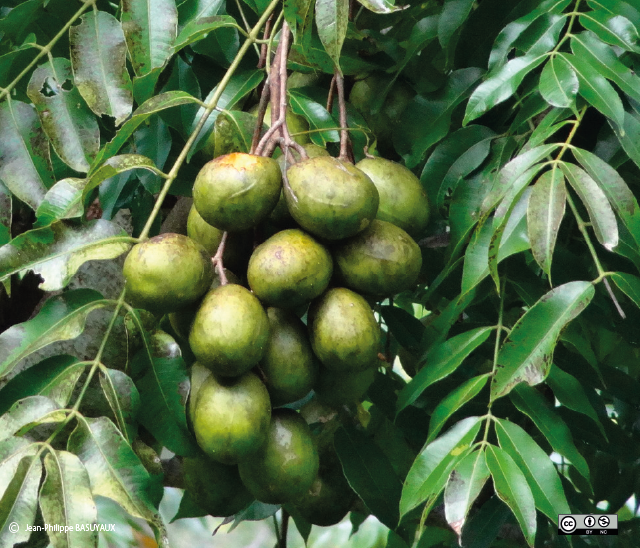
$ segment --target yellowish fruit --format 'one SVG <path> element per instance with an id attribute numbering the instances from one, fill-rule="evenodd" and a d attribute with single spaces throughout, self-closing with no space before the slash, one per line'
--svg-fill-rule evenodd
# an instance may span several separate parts
<path id="1" fill-rule="evenodd" d="M 375 185 L 379 193 L 380 199 L 379 206 L 376 218 L 380 220 L 390 222 L 406 231 L 410 235 L 416 237 L 422 235 L 429 222 L 430 206 L 426 192 L 419 180 L 411 171 L 401 164 L 381 158 L 365 158 L 355 165 L 368 175 Z"/>
<path id="2" fill-rule="evenodd" d="M 189 337 L 189 344 L 197 360 L 217 374 L 223 376 L 237 376 L 252 368 L 263 357 L 269 337 L 269 323 L 266 313 L 257 298 L 244 287 L 232 283 L 219 287 L 207 294 L 195 317 Z"/>
<path id="3" fill-rule="evenodd" d="M 280 194 L 282 177 L 280 169 L 276 161 L 272 159 L 243 153 L 233 153 L 213 159 L 203 167 L 196 178 L 193 189 L 194 205 L 201 217 L 209 224 L 221 230 L 230 231 L 241 231 L 254 227 L 268 216 L 275 206 Z"/>
<path id="4" fill-rule="evenodd" d="M 207 377 L 198 391 L 193 420 L 193 427 L 198 445 L 209 457 L 224 464 L 236 464 L 260 450 L 268 436 L 271 413 L 271 405 L 267 390 L 257 376 L 249 372 L 236 378 L 226 379 L 211 375 Z"/>
<path id="5" fill-rule="evenodd" d="M 213 269 L 209 255 L 201 245 L 184 235 L 167 233 L 155 237 L 134 246 L 129 253 L 123 267 L 123 273 L 126 281 L 127 299 L 134 307 L 145 309 L 156 314 L 162 314 L 175 311 L 196 301 L 208 290 L 213 278 Z"/>

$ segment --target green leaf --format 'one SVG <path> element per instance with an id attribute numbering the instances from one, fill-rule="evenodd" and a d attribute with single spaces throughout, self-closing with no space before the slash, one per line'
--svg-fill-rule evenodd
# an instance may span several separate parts
<path id="1" fill-rule="evenodd" d="M 507 504 L 514 514 L 521 528 L 527 542 L 530 546 L 534 545 L 536 530 L 536 516 L 534 499 L 530 488 L 525 477 L 509 454 L 505 450 L 489 444 L 486 451 L 486 461 L 492 476 L 497 495 Z"/>
<path id="2" fill-rule="evenodd" d="M 463 122 L 466 125 L 500 103 L 511 97 L 515 92 L 526 75 L 544 61 L 547 55 L 526 55 L 511 60 L 488 76 L 486 80 L 474 90 L 468 102 Z"/>
<path id="3" fill-rule="evenodd" d="M 551 279 L 551 270 L 552 258 L 560 225 L 565 214 L 566 202 L 566 190 L 564 177 L 558 169 L 554 168 L 541 175 L 533 186 L 527 209 L 527 222 L 529 239 L 533 256 L 549 279 Z"/>
<path id="4" fill-rule="evenodd" d="M 468 521 L 465 525 L 462 532 L 462 545 L 466 548 L 490 548 L 500 533 L 502 527 L 511 515 L 509 508 L 500 499 L 497 495 L 493 495 Z"/>
<path id="5" fill-rule="evenodd" d="M 77 88 L 93 112 L 98 116 L 107 115 L 115 118 L 115 123 L 118 127 L 131 113 L 133 104 L 132 83 L 126 68 L 126 57 L 127 49 L 122 28 L 118 20 L 108 12 L 91 10 L 80 18 L 80 24 L 72 26 L 69 30 L 70 50 L 70 58 Z"/>
<path id="6" fill-rule="evenodd" d="M 87 172 L 100 147 L 100 134 L 96 118 L 86 104 L 74 82 L 71 64 L 66 58 L 56 58 L 53 62 L 42 65 L 33 72 L 27 88 L 27 94 L 34 104 L 46 135 L 60 158 L 73 169 L 80 172 Z"/>
<path id="7" fill-rule="evenodd" d="M 160 174 L 160 171 L 164 166 L 169 155 L 172 144 L 172 137 L 168 127 L 161 117 L 153 117 L 146 124 L 139 128 L 134 134 L 134 146 L 136 151 L 147 159 L 151 159 L 152 167 L 143 172 L 138 174 L 138 178 L 149 194 L 152 195 L 159 193 L 162 187 L 164 180 Z"/>
<path id="8" fill-rule="evenodd" d="M 208 33 L 215 31 L 217 29 L 225 27 L 238 27 L 233 17 L 226 15 L 214 15 L 216 16 L 204 17 L 189 21 L 181 30 L 175 41 L 174 48 L 174 52 L 176 53 L 185 47 L 206 37 Z"/>
<path id="9" fill-rule="evenodd" d="M 93 162 L 89 175 L 90 176 L 108 159 L 116 155 L 120 149 L 129 139 L 138 127 L 152 115 L 166 109 L 181 105 L 199 103 L 199 100 L 188 93 L 181 91 L 170 91 L 151 98 L 143 103 L 123 125 L 112 140 L 105 145 L 100 151 Z"/>
<path id="10" fill-rule="evenodd" d="M 540 76 L 539 90 L 544 99 L 551 105 L 556 107 L 565 108 L 574 106 L 579 87 L 579 82 L 577 76 L 570 65 L 562 57 L 552 56 L 545 65 Z"/>
<path id="11" fill-rule="evenodd" d="M 636 243 L 636 249 L 640 251 L 640 210 L 637 200 L 622 177 L 608 164 L 592 153 L 580 148 L 573 148 L 572 152 L 575 158 L 598 185 L 626 228 Z"/>
<path id="12" fill-rule="evenodd" d="M 438 35 L 439 41 L 443 49 L 446 49 L 454 33 L 466 20 L 474 4 L 474 0 L 446 0 L 438 21 Z"/>
<path id="13" fill-rule="evenodd" d="M 44 396 L 52 400 L 60 407 L 66 407 L 70 400 L 77 382 L 86 367 L 86 362 L 79 363 L 78 359 L 72 356 L 60 355 L 48 358 L 25 370 L 10 380 L 0 391 L 0 414 L 4 414 L 15 402 L 26 397 L 38 395 Z M 3 343 L 7 342 L 0 338 Z"/>
<path id="14" fill-rule="evenodd" d="M 360 496 L 367 507 L 381 522 L 391 529 L 396 528 L 399 518 L 398 507 L 402 486 L 401 482 L 388 459 L 380 449 L 371 439 L 351 425 L 344 424 L 336 432 L 334 436 L 334 445 L 342 466 L 344 474 L 353 490 Z"/>
<path id="15" fill-rule="evenodd" d="M 68 450 L 77 455 L 84 465 L 89 475 L 92 493 L 110 498 L 122 506 L 129 514 L 152 522 L 157 521 L 156 510 L 151 501 L 156 497 L 155 492 L 162 487 L 156 478 L 152 478 L 131 448 L 111 421 L 105 417 L 95 418 L 79 417 L 77 427 L 68 439 Z"/>
<path id="16" fill-rule="evenodd" d="M 591 282 L 573 281 L 557 287 L 547 293 L 541 298 L 518 320 L 499 351 L 496 373 L 492 381 L 491 392 L 491 401 L 495 400 L 507 394 L 519 383 L 525 382 L 532 386 L 541 382 L 546 378 L 552 363 L 554 349 L 561 331 L 567 324 L 584 310 L 595 294 L 595 290 Z"/>
<path id="17" fill-rule="evenodd" d="M 589 174 L 574 164 L 564 162 L 559 165 L 567 179 L 582 201 L 586 208 L 595 233 L 598 240 L 609 252 L 618 245 L 618 231 L 617 222 L 612 209 L 603 191 Z"/>
<path id="18" fill-rule="evenodd" d="M 550 518 L 553 522 L 557 524 L 559 514 L 567 514 L 571 512 L 564 493 L 563 487 L 555 467 L 549 457 L 538 445 L 525 430 L 513 423 L 503 419 L 496 419 L 496 431 L 500 447 L 511 456 L 525 476 L 530 487 L 537 507 Z"/>
<path id="19" fill-rule="evenodd" d="M 327 142 L 339 142 L 339 132 L 335 129 L 326 129 L 339 127 L 339 125 L 333 117 L 324 106 L 318 103 L 298 90 L 294 89 L 288 91 L 290 104 L 294 113 L 304 116 L 309 122 L 309 126 L 311 130 L 320 130 L 325 129 L 325 131 L 315 131 L 308 135 L 314 143 L 325 148 Z"/>
<path id="20" fill-rule="evenodd" d="M 7 243 L 11 240 L 11 230 L 13 211 L 12 197 L 11 193 L 0 179 L 0 246 L 1 246 Z"/>
<path id="21" fill-rule="evenodd" d="M 571 0 L 545 0 L 537 5 L 536 8 L 530 11 L 525 15 L 511 22 L 502 29 L 496 39 L 489 58 L 489 69 L 493 70 L 506 62 L 508 55 L 518 38 L 537 20 L 541 18 L 560 13 L 570 4 Z"/>
<path id="22" fill-rule="evenodd" d="M 558 53 L 558 57 L 567 61 L 576 74 L 579 81 L 579 94 L 590 104 L 613 122 L 621 129 L 624 125 L 624 111 L 622 103 L 618 94 L 601 73 L 586 61 L 575 55 L 564 53 Z"/>
<path id="23" fill-rule="evenodd" d="M 101 367 L 100 376 L 100 384 L 111 409 L 116 419 L 117 425 L 127 442 L 132 443 L 133 437 L 130 431 L 139 412 L 140 408 L 140 396 L 136 387 L 131 378 L 121 371 L 114 369 L 110 369 Z"/>
<path id="24" fill-rule="evenodd" d="M 397 404 L 397 413 L 413 403 L 427 387 L 450 374 L 457 369 L 467 356 L 487 339 L 493 329 L 492 327 L 482 327 L 465 332 L 431 348 L 421 360 L 421 364 L 426 362 L 427 366 L 422 368 L 416 375 L 399 393 Z"/>
<path id="25" fill-rule="evenodd" d="M 45 291 L 52 291 L 63 289 L 81 265 L 90 260 L 112 259 L 127 251 L 130 247 L 132 239 L 118 226 L 108 221 L 99 219 L 80 226 L 68 224 L 64 221 L 57 221 L 46 227 L 31 230 L 16 237 L 9 243 L 0 248 L 0 282 L 14 274 L 25 275 L 29 270 L 41 275 L 44 281 L 38 286 Z"/>
<path id="26" fill-rule="evenodd" d="M 521 384 L 510 393 L 510 397 L 515 406 L 532 420 L 548 441 L 553 449 L 568 460 L 585 479 L 590 480 L 589 468 L 584 458 L 578 451 L 574 444 L 570 429 L 555 411 L 551 407 L 539 391 L 532 387 Z"/>
<path id="27" fill-rule="evenodd" d="M 50 164 L 49 146 L 36 113 L 32 106 L 18 101 L 4 101 L 0 106 L 0 141 L 2 145 L 0 152 L 0 179 L 14 195 L 35 210 L 43 200 L 48 188 L 54 182 Z"/>
<path id="28" fill-rule="evenodd" d="M 217 109 L 225 109 L 230 110 L 244 97 L 260 84 L 263 79 L 264 75 L 263 71 L 254 70 L 236 72 L 224 89 L 216 105 Z M 220 112 L 219 110 L 215 110 L 210 115 L 205 123 L 188 155 L 187 159 L 189 162 L 194 153 L 203 147 L 214 128 L 215 122 Z M 191 126 L 190 131 L 194 130 L 204 112 L 204 108 L 200 106 Z M 207 96 L 204 102 L 208 103 L 217 91 L 216 85 Z"/>
<path id="29" fill-rule="evenodd" d="M 70 177 L 59 181 L 51 187 L 38 207 L 36 211 L 36 215 L 37 219 L 33 226 L 35 228 L 45 227 L 58 220 L 81 217 L 84 213 L 84 210 L 81 198 L 87 180 L 78 178 Z"/>
<path id="30" fill-rule="evenodd" d="M 387 14 L 392 13 L 401 9 L 393 3 L 388 0 L 357 0 L 360 4 L 369 10 L 375 13 L 382 14 Z"/>
<path id="31" fill-rule="evenodd" d="M 487 467 L 484 450 L 478 450 L 467 455 L 460 461 L 452 472 L 445 488 L 444 503 L 445 516 L 448 523 L 461 540 L 463 527 L 470 509 L 490 475 Z"/>
<path id="32" fill-rule="evenodd" d="M 137 353 L 132 362 L 132 368 L 135 373 L 134 378 L 141 377 L 136 383 L 140 391 L 141 401 L 139 420 L 154 436 L 158 440 L 171 451 L 182 456 L 192 456 L 198 453 L 198 448 L 194 438 L 187 427 L 185 406 L 189 380 L 185 363 L 181 356 L 175 355 L 171 349 L 167 352 L 154 347 L 154 339 L 145 331 L 137 312 L 132 314 L 135 324 L 142 334 L 143 348 Z M 172 338 L 173 346 L 177 347 Z"/>
<path id="33" fill-rule="evenodd" d="M 131 60 L 136 75 L 141 76 L 149 73 L 155 68 L 162 67 L 173 53 L 173 46 L 177 33 L 178 15 L 175 0 L 157 0 L 150 2 L 143 0 L 122 0 L 122 8 L 121 21 Z"/>
<path id="34" fill-rule="evenodd" d="M 569 109 L 564 109 L 552 108 L 544 117 L 540 123 L 535 128 L 531 134 L 526 148 L 534 148 L 541 145 L 566 125 L 574 125 L 574 120 L 569 118 L 573 116 L 573 112 Z"/>
<path id="35" fill-rule="evenodd" d="M 622 15 L 612 15 L 603 10 L 596 10 L 580 14 L 579 20 L 582 26 L 596 35 L 603 41 L 626 50 L 638 53 L 639 51 L 637 44 L 639 37 L 637 29 L 631 21 Z"/>
<path id="36" fill-rule="evenodd" d="M 627 95 L 637 101 L 640 101 L 640 77 L 635 75 L 633 70 L 621 62 L 611 47 L 603 43 L 595 36 L 589 32 L 583 32 L 572 36 L 571 41 L 571 48 L 575 56 L 580 58 L 594 67 L 600 74 L 613 82 Z"/>
<path id="37" fill-rule="evenodd" d="M 97 512 L 90 486 L 89 476 L 83 464 L 77 456 L 66 451 L 54 451 L 48 453 L 44 460 L 46 475 L 45 479 L 40 490 L 40 506 L 45 524 L 56 524 L 65 529 L 61 531 L 52 530 L 48 531 L 49 540 L 55 548 L 84 548 L 95 545 L 98 539 L 97 531 L 91 531 L 89 527 L 97 522 Z"/>
<path id="38" fill-rule="evenodd" d="M 494 259 L 496 271 L 499 263 L 506 258 L 530 248 L 527 226 L 527 207 L 530 193 L 525 190 L 521 198 L 514 206 L 506 221 L 495 229 L 492 223 L 485 223 L 480 229 L 479 235 L 477 228 L 475 234 L 471 239 L 464 255 L 464 260 L 462 282 L 462 293 L 464 294 L 470 291 L 489 275 L 489 261 Z M 496 231 L 501 231 L 498 240 Z M 497 254 L 494 253 L 497 247 Z"/>
<path id="39" fill-rule="evenodd" d="M 7 413 L 3 414 L 0 418 L 0 441 L 3 442 L 15 434 L 20 433 L 26 427 L 34 424 L 50 415 L 54 415 L 61 409 L 54 401 L 46 397 L 37 395 L 25 398 L 15 403 Z"/>
<path id="40" fill-rule="evenodd" d="M 598 427 L 604 438 L 608 439 L 603 426 L 581 383 L 573 376 L 554 365 L 551 370 L 547 379 L 547 383 L 553 391 L 554 395 L 559 402 L 566 407 L 575 411 L 582 413 L 591 418 Z M 561 513 L 569 513 L 567 512 L 558 512 Z"/>
<path id="41" fill-rule="evenodd" d="M 558 15 L 549 13 L 544 15 L 536 21 L 516 40 L 515 44 L 516 48 L 528 55 L 540 55 L 548 52 L 554 48 L 558 43 L 562 31 L 567 24 L 567 18 L 566 14 Z"/>
<path id="42" fill-rule="evenodd" d="M 442 88 L 435 92 L 414 97 L 404 110 L 398 125 L 398 130 L 394 135 L 394 143 L 399 153 L 403 156 L 407 167 L 413 168 L 420 162 L 428 149 L 447 135 L 451 122 L 453 109 L 470 95 L 474 86 L 484 72 L 477 68 L 466 68 L 453 71 Z"/>
<path id="43" fill-rule="evenodd" d="M 409 349 L 417 349 L 419 345 L 425 330 L 424 325 L 412 315 L 398 307 L 392 306 L 381 306 L 381 314 L 387 327 L 402 347 Z"/>
<path id="44" fill-rule="evenodd" d="M 305 48 L 310 45 L 312 36 L 315 0 L 285 0 L 283 10 L 285 18 L 293 34 L 295 43 Z"/>
<path id="45" fill-rule="evenodd" d="M 315 7 L 316 14 L 315 18 L 319 37 L 327 53 L 331 58 L 338 69 L 340 69 L 340 55 L 347 32 L 349 9 L 349 4 L 348 0 L 316 0 Z"/>
<path id="46" fill-rule="evenodd" d="M 640 309 L 640 278 L 631 274 L 616 272 L 610 276 L 612 280 L 620 290 L 624 292 Z"/>
<path id="47" fill-rule="evenodd" d="M 0 546 L 5 547 L 13 546 L 28 541 L 31 534 L 27 529 L 27 525 L 32 525 L 36 516 L 38 496 L 38 489 L 42 474 L 42 465 L 39 457 L 27 456 L 21 460 L 12 479 L 8 485 L 0 502 Z M 18 523 L 19 529 L 15 532 L 9 528 L 10 523 Z"/>
<path id="48" fill-rule="evenodd" d="M 232 110 L 221 113 L 216 120 L 215 129 L 215 138 L 214 157 L 216 157 L 234 152 L 241 152 L 248 153 L 250 150 L 253 136 L 253 132 L 257 121 L 257 116 L 246 112 Z"/>
<path id="49" fill-rule="evenodd" d="M 622 130 L 612 125 L 612 127 L 618 139 L 624 150 L 629 157 L 636 165 L 640 165 L 640 120 L 631 112 L 624 112 L 624 126 Z"/>
<path id="50" fill-rule="evenodd" d="M 450 416 L 478 394 L 486 384 L 490 374 L 488 373 L 471 378 L 462 384 L 442 400 L 435 409 L 432 414 L 429 426 L 429 434 L 427 439 L 427 443 L 433 440 L 438 434 Z"/>
<path id="51" fill-rule="evenodd" d="M 479 417 L 467 417 L 456 424 L 440 437 L 424 447 L 414 462 L 406 478 L 402 492 L 400 503 L 400 517 L 404 516 L 410 511 L 426 501 L 428 509 L 434 504 L 439 494 L 444 488 L 450 473 L 467 454 L 480 429 L 481 422 Z"/>
<path id="52" fill-rule="evenodd" d="M 83 331 L 87 316 L 91 311 L 109 305 L 110 301 L 104 300 L 98 292 L 88 289 L 78 289 L 50 298 L 34 318 L 26 322 L 15 325 L 0 334 L 0 376 L 6 375 L 26 356 L 56 341 L 72 339 L 76 337 Z"/>

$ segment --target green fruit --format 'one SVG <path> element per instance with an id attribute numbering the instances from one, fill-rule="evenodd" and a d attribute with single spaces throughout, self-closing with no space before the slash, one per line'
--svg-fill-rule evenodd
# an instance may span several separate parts
<path id="1" fill-rule="evenodd" d="M 360 293 L 375 296 L 390 296 L 414 287 L 422 265 L 422 255 L 419 247 L 411 237 L 402 229 L 386 221 L 374 220 L 366 230 L 336 246 L 333 251 L 337 269 L 344 285 Z"/>
<path id="2" fill-rule="evenodd" d="M 189 334 L 196 314 L 201 305 L 202 300 L 200 300 L 169 314 L 169 321 L 176 334 L 188 341 Z M 213 290 L 221 285 L 221 280 L 216 266 L 214 269 L 214 277 L 209 289 L 209 291 Z M 240 280 L 237 276 L 225 268 L 224 270 L 228 283 L 235 284 L 239 284 Z"/>
<path id="3" fill-rule="evenodd" d="M 294 501 L 292 505 L 305 520 L 314 525 L 323 526 L 334 525 L 341 521 L 349 511 L 356 496 L 339 467 L 331 470 L 321 470 L 309 489 L 304 495 Z"/>
<path id="4" fill-rule="evenodd" d="M 274 159 L 242 153 L 232 153 L 215 159 L 207 163 L 200 171 L 194 183 L 193 192 L 194 205 L 201 217 L 209 224 L 221 230 L 230 231 L 239 231 L 246 230 L 255 226 L 267 217 L 276 204 L 280 193 L 282 177 L 278 164 Z"/>
<path id="5" fill-rule="evenodd" d="M 297 229 L 288 229 L 277 233 L 255 249 L 249 261 L 247 276 L 249 285 L 259 299 L 269 305 L 284 308 L 293 308 L 307 303 L 322 293 L 328 285 L 333 271 L 333 262 L 327 249 L 306 233 Z"/>
<path id="6" fill-rule="evenodd" d="M 220 517 L 232 515 L 238 512 L 250 504 L 253 498 L 242 482 L 236 465 L 227 465 L 216 462 L 204 456 L 198 457 L 185 457 L 182 462 L 184 475 L 184 488 L 194 502 L 210 515 Z"/>
<path id="7" fill-rule="evenodd" d="M 266 313 L 257 298 L 244 287 L 232 283 L 219 287 L 206 295 L 195 317 L 189 337 L 189 343 L 196 358 L 201 364 L 207 366 L 216 374 L 224 376 L 237 376 L 252 368 L 263 356 L 269 337 L 269 323 Z"/>
<path id="8" fill-rule="evenodd" d="M 203 383 L 197 393 L 193 421 L 193 429 L 198 444 L 208 457 L 225 464 L 235 464 L 259 450 L 266 440 L 270 425 L 271 406 L 267 389 L 255 374 L 249 372 L 232 379 L 219 378 L 212 374 Z"/>
<path id="9" fill-rule="evenodd" d="M 223 255 L 223 262 L 226 268 L 240 272 L 245 269 L 249 257 L 253 249 L 253 236 L 252 231 L 247 231 L 243 232 L 233 232 L 228 234 Z M 224 231 L 218 229 L 207 223 L 200 215 L 193 205 L 187 219 L 187 232 L 188 236 L 203 246 L 212 257 L 217 251 L 223 236 Z"/>
<path id="10" fill-rule="evenodd" d="M 357 402 L 361 400 L 374 380 L 376 371 L 376 367 L 370 367 L 362 371 L 334 371 L 321 367 L 315 389 L 318 399 L 324 404 L 336 407 Z"/>
<path id="11" fill-rule="evenodd" d="M 294 411 L 287 409 L 278 409 L 273 412 L 266 442 L 258 452 L 242 461 L 239 466 L 240 475 L 246 487 L 259 501 L 271 504 L 281 504 L 292 500 L 304 494 L 310 487 L 318 472 L 319 460 L 310 429 L 302 417 Z"/>
<path id="12" fill-rule="evenodd" d="M 269 220 L 277 226 L 291 226 L 294 222 L 289 212 L 284 194 L 284 191 L 281 191 L 280 197 L 276 206 L 269 216 Z M 313 158 L 323 156 L 330 156 L 329 152 L 324 148 L 309 142 L 308 144 L 302 145 L 310 159 Z M 285 169 L 285 155 L 281 155 L 276 159 L 283 173 Z M 298 161 L 299 157 L 293 148 L 289 149 Z M 287 169 L 290 164 L 286 164 Z"/>
<path id="13" fill-rule="evenodd" d="M 430 205 L 427 195 L 418 178 L 408 169 L 403 165 L 381 158 L 365 158 L 355 165 L 370 177 L 379 192 L 380 201 L 376 219 L 389 222 L 401 228 L 412 236 L 420 236 L 427 226 L 430 214 Z"/>
<path id="14" fill-rule="evenodd" d="M 168 233 L 157 236 L 134 246 L 129 253 L 124 263 L 123 272 L 126 281 L 127 299 L 135 308 L 142 308 L 159 315 L 177 310 L 195 301 L 207 291 L 213 278 L 213 269 L 209 255 L 201 245 L 184 235 Z"/>
<path id="15" fill-rule="evenodd" d="M 290 167 L 287 173 L 290 188 L 285 188 L 285 196 L 290 213 L 300 226 L 314 235 L 331 240 L 341 239 L 354 235 L 367 227 L 375 217 L 378 207 L 379 198 L 377 189 L 368 176 L 351 164 L 332 157 L 317 157 L 300 162 Z"/>
<path id="16" fill-rule="evenodd" d="M 312 86 L 317 84 L 320 78 L 319 74 L 315 72 L 305 73 L 294 71 L 287 79 L 287 89 L 292 89 L 301 87 Z"/>
<path id="17" fill-rule="evenodd" d="M 207 379 L 212 373 L 210 369 L 196 362 L 195 361 L 191 367 L 189 399 L 188 400 L 188 415 L 191 425 L 193 425 L 198 397 L 200 389 Z"/>
<path id="18" fill-rule="evenodd" d="M 380 329 L 370 306 L 362 296 L 346 288 L 335 288 L 328 291 L 311 305 L 308 314 L 308 325 L 312 347 L 316 355 L 325 367 L 334 371 L 359 371 L 376 366 L 380 337 Z"/>
<path id="19" fill-rule="evenodd" d="M 303 145 L 310 142 L 310 139 L 308 133 L 309 129 L 309 125 L 306 119 L 302 116 L 294 113 L 290 107 L 287 107 L 287 109 L 285 117 L 287 126 L 290 134 L 293 138 L 293 140 L 299 144 Z M 269 103 L 265 112 L 264 122 L 270 128 L 272 124 L 271 115 L 271 104 Z"/>
<path id="20" fill-rule="evenodd" d="M 271 336 L 264 356 L 260 363 L 260 367 L 267 379 L 266 383 L 273 405 L 277 406 L 296 401 L 308 394 L 315 384 L 318 372 L 318 364 L 312 350 L 304 324 L 296 315 L 291 312 L 276 308 L 269 308 L 267 312 L 269 319 Z"/>

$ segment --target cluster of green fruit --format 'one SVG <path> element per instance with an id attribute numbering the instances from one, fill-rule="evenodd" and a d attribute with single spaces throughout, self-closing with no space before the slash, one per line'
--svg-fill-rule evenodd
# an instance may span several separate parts
<path id="1" fill-rule="evenodd" d="M 320 437 L 307 426 L 318 413 L 360 400 L 372 382 L 379 363 L 380 329 L 370 303 L 414 287 L 421 267 L 421 252 L 411 235 L 419 235 L 428 223 L 429 203 L 418 179 L 403 166 L 380 158 L 367 158 L 355 165 L 333 158 L 320 147 L 305 145 L 309 157 L 286 168 L 284 155 L 277 160 L 243 153 L 228 154 L 208 162 L 199 173 L 193 188 L 193 206 L 188 219 L 188 235 L 163 234 L 133 247 L 124 264 L 128 299 L 133 305 L 161 315 L 168 313 L 175 332 L 187 340 L 196 360 L 191 369 L 190 423 L 204 457 L 184 459 L 185 488 L 199 505 L 212 515 L 232 515 L 255 499 L 267 503 L 290 504 L 313 524 L 326 525 L 338 522 L 347 512 L 354 496 L 344 477 L 332 447 L 331 428 L 325 427 Z M 241 259 L 252 228 L 270 226 L 272 235 L 251 251 L 247 266 Z M 225 284 L 211 261 L 226 231 L 229 235 L 223 257 L 225 266 L 241 269 L 237 274 L 224 270 Z M 299 412 L 282 407 L 307 397 L 312 389 L 316 396 Z"/>

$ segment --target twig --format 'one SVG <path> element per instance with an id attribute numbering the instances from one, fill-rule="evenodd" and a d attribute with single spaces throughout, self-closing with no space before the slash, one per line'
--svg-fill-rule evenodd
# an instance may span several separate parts
<path id="1" fill-rule="evenodd" d="M 349 161 L 348 152 L 348 145 L 347 116 L 344 92 L 344 76 L 340 73 L 338 68 L 336 68 L 334 75 L 338 92 L 339 118 L 341 128 L 340 133 L 340 150 L 339 159 L 343 161 Z"/>
<path id="2" fill-rule="evenodd" d="M 212 259 L 212 262 L 215 268 L 217 268 L 220 279 L 221 285 L 228 285 L 228 280 L 224 271 L 223 256 L 228 234 L 226 230 L 223 235 L 215 255 Z"/>
<path id="3" fill-rule="evenodd" d="M 255 152 L 259 142 L 264 118 L 268 104 L 270 95 L 270 87 L 267 82 L 264 86 L 260 99 L 257 115 L 256 123 L 252 139 L 250 154 L 255 154 Z"/>
<path id="4" fill-rule="evenodd" d="M 330 84 L 328 96 L 327 100 L 326 109 L 330 114 L 333 108 L 333 103 L 335 91 L 336 83 L 336 74 L 334 73 Z"/>
<path id="5" fill-rule="evenodd" d="M 271 27 L 273 16 L 273 12 L 265 24 L 263 36 L 263 40 L 266 40 L 261 46 L 259 61 L 257 66 L 258 70 L 264 68 L 266 62 L 268 47 L 268 40 L 270 36 L 271 31 Z"/>

